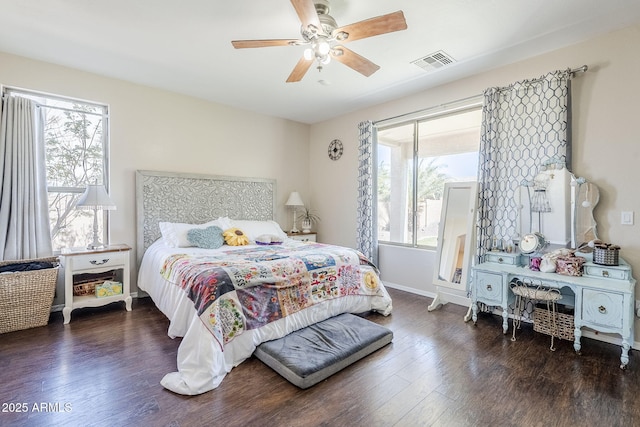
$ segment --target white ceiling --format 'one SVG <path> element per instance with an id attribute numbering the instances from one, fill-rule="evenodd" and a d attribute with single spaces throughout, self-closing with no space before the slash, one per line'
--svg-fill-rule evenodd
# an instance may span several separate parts
<path id="1" fill-rule="evenodd" d="M 303 52 L 304 46 L 290 46 L 235 50 L 230 40 L 245 39 L 300 38 L 300 22 L 289 0 L 0 0 L 0 51 L 11 53 L 146 85 L 170 90 L 253 111 L 306 123 L 315 123 L 509 63 L 582 41 L 597 35 L 640 22 L 640 0 L 332 0 L 331 14 L 341 26 L 403 9 L 408 30 L 355 41 L 346 46 L 379 65 L 381 69 L 367 78 L 334 60 L 319 73 L 313 66 L 300 83 L 284 83 Z M 441 49 L 455 59 L 455 63 L 431 72 L 426 72 L 410 62 Z"/>

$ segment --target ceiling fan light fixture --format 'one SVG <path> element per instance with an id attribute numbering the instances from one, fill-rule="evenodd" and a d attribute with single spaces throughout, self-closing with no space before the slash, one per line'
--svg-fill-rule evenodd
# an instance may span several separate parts
<path id="1" fill-rule="evenodd" d="M 300 29 L 301 39 L 232 40 L 232 44 L 236 49 L 270 47 L 275 46 L 308 46 L 287 79 L 287 83 L 300 81 L 310 68 L 313 62 L 317 63 L 317 69 L 322 71 L 323 65 L 330 63 L 332 55 L 339 62 L 367 77 L 377 71 L 380 67 L 366 58 L 340 45 L 352 41 L 408 29 L 402 10 L 356 22 L 339 28 L 335 19 L 330 14 L 330 0 L 290 0 L 295 10 L 301 25 Z"/>
<path id="2" fill-rule="evenodd" d="M 307 61 L 309 61 L 313 60 L 315 56 L 314 51 L 310 48 L 306 48 L 303 53 L 304 57 Z"/>
<path id="3" fill-rule="evenodd" d="M 331 48 L 330 44 L 323 38 L 320 39 L 320 40 L 316 42 L 314 46 L 317 53 L 323 56 L 327 55 L 330 52 Z"/>

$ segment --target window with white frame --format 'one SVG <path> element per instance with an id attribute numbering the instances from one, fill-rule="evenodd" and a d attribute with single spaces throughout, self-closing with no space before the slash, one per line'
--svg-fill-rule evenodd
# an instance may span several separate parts
<path id="1" fill-rule="evenodd" d="M 93 233 L 93 212 L 76 208 L 76 203 L 88 184 L 104 184 L 108 190 L 109 111 L 108 105 L 60 96 L 47 94 L 21 89 L 4 87 L 3 91 L 5 95 L 26 97 L 37 101 L 41 124 L 38 128 L 38 141 L 44 144 L 50 222 L 53 248 L 56 252 L 65 247 L 85 246 L 87 241 L 91 241 Z M 108 212 L 98 216 L 99 229 L 103 230 L 102 241 L 108 243 Z"/>
<path id="2" fill-rule="evenodd" d="M 425 112 L 422 116 L 402 121 L 395 120 L 392 124 L 376 123 L 378 242 L 430 248 L 436 247 L 444 186 L 445 182 L 460 181 L 473 181 L 477 180 L 478 156 L 482 111 L 478 102 L 466 106 L 440 109 L 436 112 Z"/>

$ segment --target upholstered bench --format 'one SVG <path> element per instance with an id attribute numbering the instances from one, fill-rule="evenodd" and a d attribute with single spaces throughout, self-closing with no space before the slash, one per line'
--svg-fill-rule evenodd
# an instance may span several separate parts
<path id="1" fill-rule="evenodd" d="M 375 323 L 358 316 L 349 313 L 339 315 L 299 330 L 279 339 L 262 343 L 253 354 L 260 360 L 290 382 L 303 389 L 307 388 L 323 380 L 353 363 L 390 343 L 393 337 L 392 331 Z"/>

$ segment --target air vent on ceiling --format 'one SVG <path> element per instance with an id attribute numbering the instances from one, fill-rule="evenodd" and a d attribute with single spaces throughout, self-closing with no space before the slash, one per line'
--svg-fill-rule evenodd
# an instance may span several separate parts
<path id="1" fill-rule="evenodd" d="M 456 61 L 450 56 L 441 50 L 416 60 L 412 61 L 412 63 L 428 71 L 435 70 Z"/>

